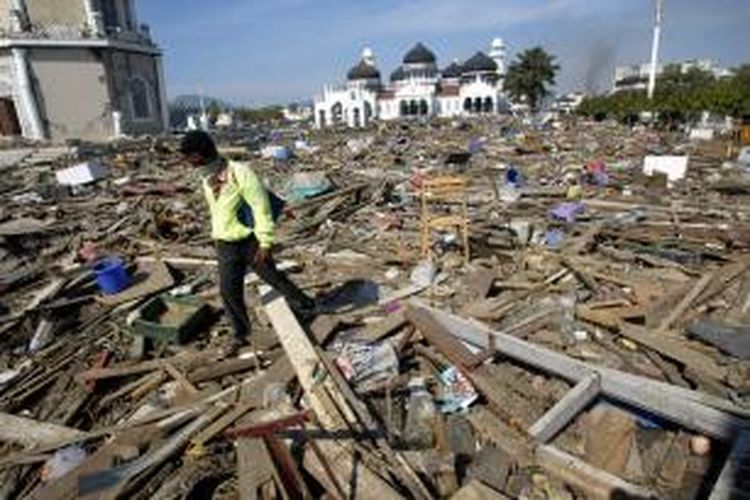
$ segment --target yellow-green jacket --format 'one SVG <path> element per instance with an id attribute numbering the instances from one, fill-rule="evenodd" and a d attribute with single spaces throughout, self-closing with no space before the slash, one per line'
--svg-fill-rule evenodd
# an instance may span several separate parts
<path id="1" fill-rule="evenodd" d="M 228 170 L 227 181 L 222 185 L 218 198 L 214 194 L 206 175 L 202 181 L 204 194 L 209 207 L 211 219 L 211 235 L 214 240 L 230 242 L 242 240 L 254 233 L 262 248 L 270 248 L 274 242 L 274 224 L 268 194 L 260 179 L 248 165 L 240 162 L 229 161 L 227 166 Z M 241 220 L 243 210 L 248 205 L 252 211 L 252 222 L 249 226 L 247 222 Z"/>

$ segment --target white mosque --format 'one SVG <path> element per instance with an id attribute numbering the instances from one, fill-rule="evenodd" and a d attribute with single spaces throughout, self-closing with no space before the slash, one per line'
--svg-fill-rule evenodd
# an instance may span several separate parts
<path id="1" fill-rule="evenodd" d="M 497 38 L 492 41 L 488 55 L 480 51 L 461 64 L 456 61 L 439 71 L 435 54 L 421 43 L 417 43 L 403 58 L 403 63 L 390 76 L 390 84 L 383 84 L 372 50 L 365 47 L 360 62 L 348 71 L 346 84 L 324 87 L 323 95 L 315 98 L 314 111 L 315 123 L 318 128 L 341 124 L 351 127 L 363 127 L 375 120 L 390 120 L 406 117 L 450 117 L 497 113 L 505 111 L 509 107 L 503 91 L 503 81 L 506 69 L 506 49 L 502 40 Z"/>

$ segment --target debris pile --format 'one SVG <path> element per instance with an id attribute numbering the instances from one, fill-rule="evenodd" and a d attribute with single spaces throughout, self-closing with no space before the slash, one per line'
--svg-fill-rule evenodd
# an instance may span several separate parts
<path id="1" fill-rule="evenodd" d="M 182 165 L 173 141 L 147 139 L 101 146 L 2 152 L 0 223 L 0 495 L 4 498 L 513 498 L 736 498 L 750 490 L 745 469 L 750 439 L 750 175 L 742 162 L 727 158 L 720 138 L 696 143 L 674 133 L 574 121 L 532 126 L 505 117 L 469 121 L 387 124 L 361 132 L 326 130 L 304 136 L 278 134 L 258 152 L 247 150 L 248 138 L 224 138 L 222 153 L 251 162 L 273 191 L 288 200 L 275 259 L 320 304 L 317 318 L 297 318 L 284 299 L 249 272 L 245 279 L 253 328 L 253 346 L 231 356 L 225 346 L 232 333 L 221 313 L 214 255 L 196 171 Z M 438 198 L 438 185 L 466 191 L 457 199 Z"/>

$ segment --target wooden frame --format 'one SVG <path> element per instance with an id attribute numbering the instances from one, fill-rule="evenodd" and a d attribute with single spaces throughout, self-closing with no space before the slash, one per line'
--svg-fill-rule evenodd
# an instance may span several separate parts
<path id="1" fill-rule="evenodd" d="M 597 469 L 570 455 L 546 444 L 590 403 L 599 396 L 606 396 L 625 404 L 651 412 L 699 433 L 733 443 L 733 448 L 711 495 L 710 500 L 728 500 L 735 492 L 733 483 L 740 475 L 741 462 L 750 460 L 750 416 L 746 410 L 720 398 L 612 369 L 589 364 L 500 332 L 494 331 L 476 321 L 464 319 L 424 305 L 413 299 L 412 307 L 419 310 L 463 341 L 477 349 L 490 349 L 530 366 L 576 383 L 575 387 L 533 425 L 528 432 L 538 441 L 537 456 L 550 472 L 569 479 L 571 474 L 586 478 L 581 484 L 591 486 L 594 497 L 609 487 L 632 493 L 636 497 L 649 497 L 650 492 Z"/>

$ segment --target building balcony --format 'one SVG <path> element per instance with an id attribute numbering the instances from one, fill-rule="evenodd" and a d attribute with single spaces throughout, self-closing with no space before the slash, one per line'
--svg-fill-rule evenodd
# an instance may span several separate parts
<path id="1" fill-rule="evenodd" d="M 151 38 L 149 26 L 145 24 L 141 25 L 137 30 L 130 30 L 119 27 L 108 27 L 97 32 L 89 24 L 76 25 L 57 23 L 51 23 L 41 24 L 33 23 L 20 30 L 17 26 L 9 25 L 0 28 L 0 38 L 8 40 L 29 41 L 34 40 L 74 42 L 79 41 L 84 42 L 97 40 L 102 41 L 113 41 L 136 45 L 141 45 L 151 47 L 156 47 Z"/>

